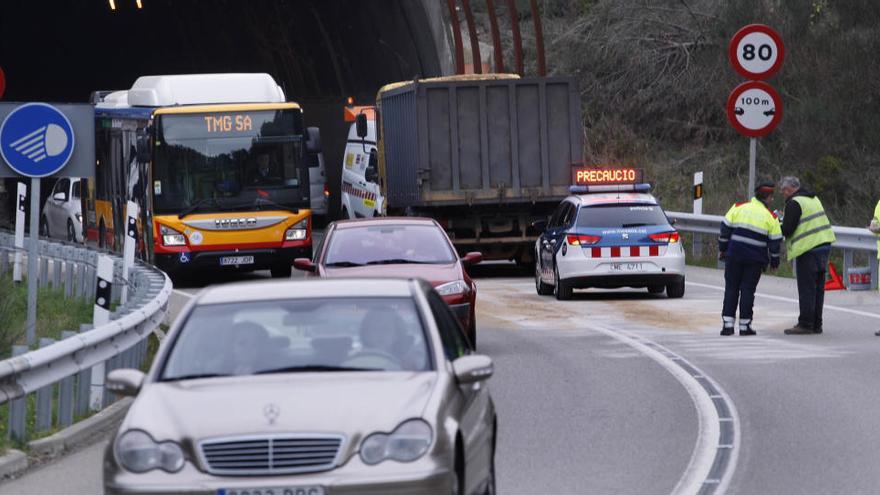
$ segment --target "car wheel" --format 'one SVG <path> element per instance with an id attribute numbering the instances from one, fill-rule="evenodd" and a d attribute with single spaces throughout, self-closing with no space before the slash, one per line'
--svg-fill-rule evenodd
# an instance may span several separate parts
<path id="1" fill-rule="evenodd" d="M 671 283 L 666 286 L 666 290 L 668 298 L 682 298 L 685 292 L 685 280 L 686 279 L 682 278 L 679 280 Z"/>
<path id="2" fill-rule="evenodd" d="M 290 278 L 292 274 L 292 265 L 279 264 L 271 267 L 270 270 L 272 278 Z"/>
<path id="3" fill-rule="evenodd" d="M 663 293 L 666 288 L 665 286 L 661 285 L 651 285 L 653 286 L 648 286 L 648 289 L 649 293 L 654 294 L 659 294 Z"/>
<path id="4" fill-rule="evenodd" d="M 573 288 L 566 283 L 560 278 L 558 270 L 558 266 L 554 265 L 554 294 L 557 300 L 568 300 L 572 298 Z"/>
<path id="5" fill-rule="evenodd" d="M 452 495 L 460 495 L 465 493 L 465 475 L 464 454 L 461 445 L 457 439 L 456 444 L 452 484 Z"/>
<path id="6" fill-rule="evenodd" d="M 554 293 L 554 289 L 552 285 L 544 283 L 541 278 L 540 268 L 540 264 L 536 262 L 535 265 L 535 281 L 536 291 L 538 295 L 550 295 Z"/>
<path id="7" fill-rule="evenodd" d="M 477 349 L 476 342 L 476 329 L 475 318 L 472 316 L 471 320 L 468 327 L 467 334 L 468 339 L 470 342 L 471 346 L 474 351 Z"/>
<path id="8" fill-rule="evenodd" d="M 47 219 L 43 217 L 40 222 L 39 229 L 39 235 L 43 237 L 49 237 L 49 231 Z"/>
<path id="9" fill-rule="evenodd" d="M 492 451 L 489 466 L 489 474 L 484 491 L 484 495 L 494 495 L 497 493 L 496 488 L 496 475 L 495 462 L 497 439 L 497 422 L 493 429 Z"/>
<path id="10" fill-rule="evenodd" d="M 69 219 L 67 222 L 67 240 L 70 242 L 76 242 L 76 238 L 75 229 L 73 224 Z"/>

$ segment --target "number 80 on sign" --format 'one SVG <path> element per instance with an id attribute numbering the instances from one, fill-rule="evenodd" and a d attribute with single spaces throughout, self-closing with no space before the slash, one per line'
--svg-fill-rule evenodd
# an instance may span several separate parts
<path id="1" fill-rule="evenodd" d="M 740 29 L 731 40 L 728 52 L 730 63 L 739 74 L 748 79 L 757 80 L 764 80 L 775 74 L 781 66 L 784 58 L 785 50 L 781 36 L 773 29 L 768 26 L 759 24 L 751 24 Z"/>

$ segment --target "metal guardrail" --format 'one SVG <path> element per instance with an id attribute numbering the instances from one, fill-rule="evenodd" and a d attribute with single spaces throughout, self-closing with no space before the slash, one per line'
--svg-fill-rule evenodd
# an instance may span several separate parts
<path id="1" fill-rule="evenodd" d="M 854 267 L 854 251 L 861 251 L 869 253 L 869 264 L 872 276 L 877 274 L 877 236 L 865 228 L 860 228 L 840 226 L 832 226 L 837 240 L 833 245 L 834 248 L 843 250 L 844 258 L 843 274 L 847 273 L 849 269 Z M 720 234 L 720 228 L 724 217 L 717 215 L 699 215 L 681 212 L 665 212 L 670 219 L 675 221 L 675 227 L 681 231 L 708 234 L 716 236 Z M 877 288 L 877 277 L 871 276 L 871 288 Z M 849 286 L 849 280 L 844 276 L 845 283 Z"/>
<path id="2" fill-rule="evenodd" d="M 15 432 L 13 421 L 23 428 L 24 398 L 29 394 L 37 392 L 37 431 L 48 430 L 53 425 L 52 403 L 57 402 L 57 425 L 64 426 L 71 424 L 74 416 L 81 416 L 88 411 L 92 367 L 105 362 L 106 373 L 116 368 L 140 366 L 146 352 L 146 338 L 165 318 L 172 285 L 166 274 L 146 264 L 137 263 L 129 269 L 128 280 L 122 280 L 122 257 L 109 255 L 115 263 L 112 301 L 120 302 L 119 288 L 125 283 L 128 287 L 128 298 L 111 313 L 109 322 L 94 328 L 85 324 L 77 331 L 64 331 L 62 340 L 41 339 L 40 348 L 0 361 L 0 405 L 10 401 L 10 432 L 21 441 L 23 432 Z M 41 288 L 50 284 L 68 297 L 93 301 L 95 292 L 95 271 L 99 255 L 106 254 L 81 246 L 40 239 L 39 282 Z M 13 235 L 0 231 L 0 275 L 9 269 L 15 252 Z M 113 398 L 105 393 L 103 406 L 109 404 Z M 25 254 L 30 239 L 25 239 Z"/>

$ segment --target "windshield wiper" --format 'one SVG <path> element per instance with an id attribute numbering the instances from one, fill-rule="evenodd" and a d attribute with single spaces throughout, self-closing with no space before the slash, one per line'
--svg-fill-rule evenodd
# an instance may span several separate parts
<path id="1" fill-rule="evenodd" d="M 179 219 L 182 219 L 192 213 L 196 211 L 204 206 L 213 206 L 219 208 L 220 206 L 216 199 L 212 197 L 204 198 L 197 201 L 189 207 L 183 210 L 178 216 Z"/>
<path id="2" fill-rule="evenodd" d="M 201 373 L 197 374 L 192 374 L 169 377 L 164 378 L 160 381 L 177 381 L 194 379 L 209 378 L 222 377 L 233 376 L 233 375 L 214 373 Z"/>
<path id="3" fill-rule="evenodd" d="M 271 369 L 258 371 L 254 374 L 267 374 L 278 373 L 301 372 L 326 371 L 333 372 L 362 371 L 383 371 L 383 369 L 379 368 L 347 367 L 343 366 L 321 365 L 302 365 L 300 366 L 294 366 Z"/>
<path id="4" fill-rule="evenodd" d="M 390 264 L 431 264 L 431 262 L 426 261 L 422 261 L 403 259 L 386 259 L 382 260 L 369 261 L 365 264 L 369 265 Z"/>
<path id="5" fill-rule="evenodd" d="M 299 209 L 283 205 L 269 199 L 261 197 L 256 197 L 252 205 L 259 210 L 263 205 L 271 206 L 278 209 L 282 209 L 297 214 L 299 213 Z"/>
<path id="6" fill-rule="evenodd" d="M 330 267 L 357 267 L 364 266 L 363 264 L 350 261 L 336 261 L 338 262 L 326 263 L 325 266 Z"/>

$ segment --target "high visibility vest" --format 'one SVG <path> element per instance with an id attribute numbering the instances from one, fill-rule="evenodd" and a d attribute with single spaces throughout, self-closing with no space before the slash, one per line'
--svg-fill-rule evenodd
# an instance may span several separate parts
<path id="1" fill-rule="evenodd" d="M 719 249 L 723 249 L 733 257 L 745 260 L 766 263 L 779 256 L 782 235 L 779 221 L 758 198 L 753 198 L 748 202 L 735 204 L 727 213 L 723 222 L 719 239 Z"/>
<path id="2" fill-rule="evenodd" d="M 787 259 L 791 260 L 822 244 L 835 242 L 836 238 L 821 202 L 816 197 L 796 196 L 792 199 L 801 206 L 801 215 L 798 226 L 792 235 L 786 239 Z"/>
<path id="3" fill-rule="evenodd" d="M 873 218 L 879 222 L 880 222 L 880 202 L 879 200 L 874 210 L 874 214 Z M 877 256 L 879 260 L 880 258 L 880 234 L 878 234 L 878 251 Z"/>

